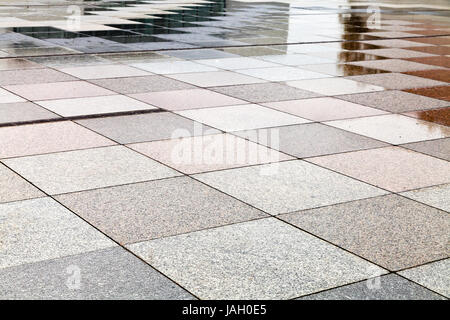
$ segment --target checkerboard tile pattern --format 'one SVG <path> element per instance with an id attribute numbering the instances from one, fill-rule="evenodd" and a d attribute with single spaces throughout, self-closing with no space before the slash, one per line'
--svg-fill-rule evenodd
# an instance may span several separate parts
<path id="1" fill-rule="evenodd" d="M 341 7 L 339 2 L 321 1 L 259 2 L 249 1 L 118 1 L 63 2 L 78 5 L 83 13 L 78 24 L 67 23 L 65 10 L 51 4 L 35 11 L 9 0 L 0 4 L 0 289 L 2 299 L 440 299 L 449 298 L 448 253 L 450 178 L 450 86 L 448 5 L 430 6 L 424 1 L 419 10 L 400 1 L 395 8 L 381 1 L 380 25 L 373 29 L 365 6 Z M 67 264 L 81 267 L 86 286 L 76 294 L 63 284 Z M 375 275 L 380 276 L 382 289 L 374 292 L 365 283 Z"/>

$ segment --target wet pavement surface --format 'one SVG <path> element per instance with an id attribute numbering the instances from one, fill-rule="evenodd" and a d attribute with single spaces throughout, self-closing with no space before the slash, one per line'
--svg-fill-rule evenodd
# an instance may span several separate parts
<path id="1" fill-rule="evenodd" d="M 275 0 L 270 2 L 212 0 L 120 1 L 5 1 L 0 6 L 0 299 L 447 299 L 450 295 L 449 253 L 450 209 L 450 8 L 447 1 L 384 1 L 376 2 Z"/>

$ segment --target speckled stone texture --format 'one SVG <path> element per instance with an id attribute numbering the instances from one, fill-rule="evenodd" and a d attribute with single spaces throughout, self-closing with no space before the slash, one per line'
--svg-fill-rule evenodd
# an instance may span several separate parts
<path id="1" fill-rule="evenodd" d="M 280 216 L 283 219 L 311 233 L 331 242 L 390 270 L 397 270 L 418 265 L 446 257 L 448 252 L 448 232 L 450 225 L 447 213 L 396 195 L 383 196 L 294 213 Z"/>
<path id="2" fill-rule="evenodd" d="M 439 139 L 427 141 L 412 143 L 401 145 L 402 147 L 433 156 L 450 161 L 450 138 L 446 138 L 444 139 Z"/>
<path id="3" fill-rule="evenodd" d="M 16 70 L 0 71 L 0 85 L 2 86 L 23 84 L 44 83 L 52 82 L 65 81 L 78 80 L 71 76 L 61 72 L 51 69 L 28 69 L 26 70 Z M 38 79 L 38 81 L 35 80 Z"/>
<path id="4" fill-rule="evenodd" d="M 130 243 L 174 235 L 259 218 L 267 216 L 261 212 L 243 203 L 188 177 L 183 177 L 109 188 L 58 196 L 57 199 L 82 217 L 120 243 Z"/>
<path id="5" fill-rule="evenodd" d="M 21 177 L 2 164 L 0 164 L 0 203 L 27 199 L 39 197 L 44 196 L 44 194 Z"/>
<path id="6" fill-rule="evenodd" d="M 420 189 L 409 191 L 400 194 L 411 199 L 418 201 L 445 211 L 450 212 L 450 183 L 442 185 Z"/>
<path id="7" fill-rule="evenodd" d="M 28 102 L 19 102 L 15 103 L 10 103 L 0 104 L 0 124 L 12 123 L 25 122 L 48 119 L 55 119 L 59 118 L 59 116 L 35 104 Z"/>
<path id="8" fill-rule="evenodd" d="M 10 203 L 0 204 L 0 241 L 2 245 L 0 252 L 1 258 L 0 263 L 0 272 L 4 268 L 77 254 L 115 246 L 113 242 L 52 199 L 48 198 L 42 198 Z"/>
<path id="9" fill-rule="evenodd" d="M 383 269 L 377 267 L 355 256 L 341 250 L 304 232 L 277 220 L 270 218 L 166 238 L 130 245 L 128 248 L 175 281 L 202 299 L 282 299 L 291 298 L 370 277 L 371 272 L 384 273 Z M 340 276 L 336 277 L 337 272 Z"/>
<path id="10" fill-rule="evenodd" d="M 34 184 L 49 194 L 58 194 L 130 183 L 176 176 L 177 172 L 151 159 L 122 146 L 112 146 L 114 147 L 99 148 L 26 157 L 4 160 L 5 163 Z"/>
<path id="11" fill-rule="evenodd" d="M 400 90 L 404 89 L 417 88 L 439 86 L 445 85 L 447 83 L 439 81 L 398 73 L 383 73 L 381 74 L 361 75 L 357 76 L 347 77 L 346 79 L 367 83 L 383 87 L 387 89 L 395 89 Z"/>
<path id="12" fill-rule="evenodd" d="M 303 161 L 299 160 L 234 169 L 194 175 L 195 178 L 258 208 L 270 214 L 278 214 L 358 199 L 384 194 L 385 192 L 379 189 Z"/>
<path id="13" fill-rule="evenodd" d="M 450 298 L 450 271 L 450 259 L 447 259 L 435 262 L 414 268 L 408 269 L 400 272 L 401 275 L 437 292 L 443 295 L 448 298 Z"/>
<path id="14" fill-rule="evenodd" d="M 431 291 L 401 277 L 394 274 L 389 274 L 378 278 L 374 278 L 353 284 L 325 291 L 300 298 L 298 300 L 445 300 L 445 298 Z"/>
<path id="15" fill-rule="evenodd" d="M 57 259 L 44 261 L 0 270 L 1 299 L 28 300 L 57 299 L 83 300 L 114 299 L 165 299 L 194 299 L 191 295 L 146 264 L 122 248 L 115 247 Z M 80 276 L 79 283 L 76 277 L 78 271 Z"/>

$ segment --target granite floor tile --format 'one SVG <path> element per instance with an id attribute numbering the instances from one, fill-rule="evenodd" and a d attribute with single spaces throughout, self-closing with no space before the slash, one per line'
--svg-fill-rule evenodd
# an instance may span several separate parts
<path id="1" fill-rule="evenodd" d="M 448 101 L 450 101 L 450 86 L 439 86 L 435 87 L 427 88 L 409 89 L 407 89 L 404 91 L 411 93 L 428 97 Z"/>
<path id="2" fill-rule="evenodd" d="M 420 189 L 409 191 L 400 194 L 409 198 L 432 206 L 445 211 L 450 212 L 450 184 L 442 185 Z"/>
<path id="3" fill-rule="evenodd" d="M 446 82 L 450 82 L 450 70 L 446 69 L 442 70 L 435 70 L 429 71 L 431 70 L 406 72 L 406 74 L 424 78 L 440 81 Z"/>
<path id="4" fill-rule="evenodd" d="M 266 216 L 262 212 L 188 177 L 174 178 L 83 192 L 58 196 L 58 200 L 96 227 L 121 244 L 138 242 L 157 238 L 170 236 L 238 222 L 245 221 Z"/>
<path id="5" fill-rule="evenodd" d="M 216 59 L 234 57 L 238 57 L 238 55 L 231 53 L 213 49 L 193 49 L 191 50 L 183 50 L 165 51 L 159 52 L 161 53 L 170 56 L 178 58 L 190 60 L 207 59 Z"/>
<path id="6" fill-rule="evenodd" d="M 190 89 L 194 87 L 188 84 L 161 76 L 155 75 L 156 76 L 136 77 L 119 78 L 105 79 L 91 80 L 91 82 L 100 86 L 119 93 L 124 94 L 128 94 L 150 92 L 178 90 Z"/>
<path id="7" fill-rule="evenodd" d="M 364 92 L 383 91 L 384 88 L 360 82 L 350 80 L 337 77 L 339 78 L 331 78 L 317 79 L 305 80 L 291 81 L 287 82 L 287 85 L 301 89 L 314 92 L 320 94 L 332 96 L 332 95 L 336 95 L 358 93 Z"/>
<path id="8" fill-rule="evenodd" d="M 83 81 L 68 81 L 66 82 L 44 83 L 33 84 L 17 85 L 5 86 L 5 88 L 14 93 L 32 101 L 41 100 L 72 98 L 84 97 L 99 96 L 114 94 L 114 92 Z"/>
<path id="9" fill-rule="evenodd" d="M 139 259 L 121 248 L 116 247 L 94 251 L 82 254 L 3 269 L 0 272 L 1 299 L 28 300 L 94 300 L 149 299 L 153 300 L 160 299 L 168 300 L 173 299 L 193 299 L 193 296 L 159 273 Z M 81 275 L 80 282 L 70 283 L 72 270 L 79 270 Z"/>
<path id="10" fill-rule="evenodd" d="M 164 112 L 162 113 L 155 113 L 136 115 L 109 117 L 94 119 L 79 120 L 78 122 L 82 125 L 101 134 L 121 143 L 130 143 L 150 141 L 190 136 L 194 136 L 219 133 L 219 131 L 212 128 L 171 113 Z"/>
<path id="11" fill-rule="evenodd" d="M 341 287 L 302 297 L 300 300 L 441 300 L 445 298 L 437 294 L 399 276 L 394 274 L 390 274 L 376 278 L 367 280 Z"/>
<path id="12" fill-rule="evenodd" d="M 358 199 L 384 194 L 384 191 L 306 162 L 298 160 L 228 170 L 199 174 L 193 177 L 222 191 L 271 214 L 278 214 Z"/>
<path id="13" fill-rule="evenodd" d="M 401 145 L 402 147 L 423 153 L 450 161 L 450 138 L 443 139 L 439 139 L 412 143 Z"/>
<path id="14" fill-rule="evenodd" d="M 384 48 L 382 49 L 362 50 L 361 53 L 370 54 L 389 58 L 394 59 L 410 58 L 419 57 L 430 57 L 434 56 L 433 54 L 422 52 L 397 48 Z"/>
<path id="15" fill-rule="evenodd" d="M 288 154 L 301 158 L 312 157 L 322 155 L 352 151 L 387 146 L 387 144 L 362 136 L 338 129 L 333 128 L 319 123 L 313 123 L 311 124 L 306 124 L 290 126 L 285 126 L 278 128 L 265 129 L 235 132 L 235 134 L 253 141 L 281 151 Z M 271 131 L 276 129 L 276 135 Z"/>
<path id="16" fill-rule="evenodd" d="M 199 109 L 179 111 L 177 113 L 183 116 L 215 128 L 225 131 L 235 131 L 287 125 L 311 122 L 305 119 L 254 104 L 243 105 L 222 107 Z"/>
<path id="17" fill-rule="evenodd" d="M 401 115 L 394 114 L 377 116 L 334 121 L 326 122 L 328 125 L 352 132 L 390 143 L 393 144 L 402 144 L 412 142 L 450 137 L 450 128 L 448 127 L 417 119 Z"/>
<path id="18" fill-rule="evenodd" d="M 0 71 L 0 86 L 31 84 L 42 83 L 77 80 L 77 79 L 71 76 L 61 72 L 51 69 L 35 69 L 13 70 Z"/>
<path id="19" fill-rule="evenodd" d="M 98 148 L 18 158 L 3 160 L 5 164 L 30 181 L 35 185 L 49 194 L 56 194 L 80 191 L 84 190 L 137 182 L 164 178 L 179 175 L 177 172 L 151 159 L 122 146 L 114 146 L 112 147 Z M 39 172 L 34 168 L 40 168 Z"/>
<path id="20" fill-rule="evenodd" d="M 129 147 L 171 167 L 188 174 L 192 174 L 209 171 L 225 169 L 292 159 L 291 157 L 257 144 L 229 134 L 220 134 L 216 135 L 211 135 L 151 142 L 129 145 Z"/>
<path id="21" fill-rule="evenodd" d="M 206 72 L 190 73 L 180 74 L 168 75 L 168 77 L 176 80 L 202 87 L 226 86 L 233 85 L 240 85 L 267 82 L 264 80 L 253 77 L 229 71 L 217 71 L 215 72 Z"/>
<path id="22" fill-rule="evenodd" d="M 366 61 L 350 62 L 350 64 L 355 65 L 363 66 L 364 67 L 384 70 L 392 72 L 400 72 L 417 71 L 426 70 L 441 69 L 441 67 L 410 61 L 398 59 L 387 59 L 385 60 L 378 60 Z"/>
<path id="23" fill-rule="evenodd" d="M 418 43 L 422 43 L 428 45 L 432 44 L 435 45 L 446 45 L 450 44 L 450 40 L 449 37 L 422 37 L 420 38 L 410 38 L 409 41 L 417 42 Z"/>
<path id="24" fill-rule="evenodd" d="M 13 58 L 9 59 L 4 59 L 0 60 L 0 69 L 1 71 L 8 70 L 21 70 L 35 68 L 41 68 L 42 66 L 29 60 L 21 58 Z"/>
<path id="25" fill-rule="evenodd" d="M 109 96 L 65 99 L 52 100 L 36 101 L 36 103 L 57 114 L 66 117 L 80 116 L 89 115 L 110 113 L 143 110 L 158 109 L 153 106 L 122 95 L 111 95 Z"/>
<path id="26" fill-rule="evenodd" d="M 450 107 L 448 108 L 433 109 L 431 110 L 417 111 L 405 113 L 405 115 L 413 117 L 418 119 L 435 123 L 447 126 L 450 126 Z"/>
<path id="27" fill-rule="evenodd" d="M 338 154 L 308 159 L 308 161 L 366 182 L 394 192 L 399 192 L 441 184 L 450 182 L 450 163 L 446 161 L 412 151 L 397 147 L 387 147 L 377 149 L 358 151 L 342 154 Z"/>
<path id="28" fill-rule="evenodd" d="M 19 102 L 17 103 L 10 103 L 0 104 L 0 124 L 31 121 L 41 120 L 48 119 L 55 119 L 60 117 L 55 114 L 44 109 L 37 105 L 29 102 Z"/>
<path id="29" fill-rule="evenodd" d="M 219 87 L 208 88 L 211 90 L 227 95 L 240 99 L 246 100 L 255 103 L 290 100 L 308 98 L 317 97 L 319 94 L 295 88 L 279 83 L 264 83 L 260 84 L 255 84 Z"/>
<path id="30" fill-rule="evenodd" d="M 433 57 L 411 58 L 408 59 L 408 61 L 413 61 L 413 62 L 442 67 L 450 68 L 450 57 L 442 56 L 435 56 Z"/>
<path id="31" fill-rule="evenodd" d="M 333 60 L 309 55 L 305 54 L 284 54 L 282 55 L 268 55 L 259 57 L 255 57 L 262 60 L 271 62 L 284 65 L 293 66 L 320 64 L 333 62 Z"/>
<path id="32" fill-rule="evenodd" d="M 58 55 L 54 56 L 31 57 L 29 60 L 36 63 L 52 68 L 63 68 L 79 66 L 95 65 L 106 64 L 111 64 L 111 62 L 99 56 L 89 55 Z"/>
<path id="33" fill-rule="evenodd" d="M 438 55 L 449 55 L 450 53 L 450 48 L 445 46 L 415 46 L 417 47 L 407 48 L 406 49 L 415 51 L 433 54 Z"/>
<path id="34" fill-rule="evenodd" d="M 18 175 L 2 164 L 0 164 L 0 203 L 4 202 L 8 202 L 28 199 L 40 197 L 44 196 L 44 194 L 25 180 Z"/>
<path id="35" fill-rule="evenodd" d="M 387 112 L 342 100 L 329 97 L 325 97 L 323 98 L 318 98 L 295 100 L 277 102 L 265 103 L 263 105 L 271 108 L 292 114 L 297 116 L 316 121 L 323 121 L 341 119 L 377 115 L 384 114 Z"/>
<path id="36" fill-rule="evenodd" d="M 308 79 L 327 78 L 332 77 L 329 75 L 323 74 L 298 68 L 286 66 L 280 67 L 262 68 L 250 69 L 246 69 L 236 70 L 236 72 L 250 76 L 270 81 L 288 81 Z"/>
<path id="37" fill-rule="evenodd" d="M 450 227 L 450 222 L 445 212 L 396 195 L 385 196 L 367 199 L 294 213 L 280 216 L 280 218 L 302 229 L 331 242 L 390 270 L 397 270 L 421 264 L 442 258 L 447 256 L 448 231 Z"/>
<path id="38" fill-rule="evenodd" d="M 387 91 L 347 95 L 338 96 L 341 99 L 355 103 L 395 113 L 400 112 L 405 112 L 419 110 L 424 110 L 444 107 L 450 105 L 450 103 L 442 100 L 430 98 L 423 96 L 406 92 L 394 90 Z"/>
<path id="39" fill-rule="evenodd" d="M 370 277 L 370 271 L 383 273 L 382 269 L 326 243 L 312 236 L 279 221 L 270 218 L 166 238 L 129 245 L 130 249 L 175 281 L 202 299 L 282 299 L 291 298 Z"/>
<path id="40" fill-rule="evenodd" d="M 327 64 L 307 65 L 303 65 L 299 67 L 299 68 L 316 72 L 333 76 L 350 76 L 359 75 L 372 74 L 387 73 L 387 71 L 375 69 L 367 68 L 343 63 L 339 64 L 332 63 L 334 64 Z"/>
<path id="41" fill-rule="evenodd" d="M 46 123 L 27 125 L 6 127 L 0 128 L 0 158 L 18 157 L 22 156 L 63 151 L 112 145 L 115 143 L 72 122 L 65 121 L 65 122 Z"/>
<path id="42" fill-rule="evenodd" d="M 0 104 L 9 103 L 21 102 L 25 102 L 26 100 L 21 97 L 14 94 L 4 89 L 0 88 Z"/>
<path id="43" fill-rule="evenodd" d="M 213 59 L 209 59 L 195 60 L 195 62 L 209 66 L 227 70 L 233 70 L 255 68 L 262 68 L 275 67 L 279 66 L 279 64 L 262 61 L 261 60 L 247 57 L 239 57 L 237 58 L 231 58 Z"/>
<path id="44" fill-rule="evenodd" d="M 204 89 L 190 89 L 186 90 L 169 91 L 135 94 L 129 95 L 133 98 L 167 110 L 180 110 L 213 107 L 244 104 L 248 102 L 208 90 Z"/>
<path id="45" fill-rule="evenodd" d="M 0 217 L 2 222 L 0 226 L 2 246 L 0 250 L 1 259 L 0 264 L 0 272 L 3 272 L 5 268 L 82 253 L 115 246 L 113 242 L 68 210 L 50 198 L 41 198 L 17 202 L 0 204 Z"/>
<path id="46" fill-rule="evenodd" d="M 413 76 L 399 73 L 385 73 L 383 74 L 378 74 L 364 75 L 348 77 L 346 79 L 367 83 L 383 87 L 387 89 L 395 89 L 400 90 L 404 89 L 417 88 L 439 86 L 446 85 L 446 82 L 437 81 L 420 77 Z"/>
<path id="47" fill-rule="evenodd" d="M 151 75 L 151 73 L 128 66 L 124 65 L 105 65 L 83 66 L 69 67 L 59 68 L 60 71 L 78 78 L 81 79 L 93 79 L 112 78 L 131 77 L 144 76 Z"/>
<path id="48" fill-rule="evenodd" d="M 156 74 L 171 74 L 186 73 L 205 72 L 209 72 L 218 71 L 218 69 L 213 67 L 208 66 L 190 61 L 165 61 L 163 62 L 159 62 L 141 63 L 131 64 L 133 67 L 144 70 L 149 71 Z"/>
<path id="49" fill-rule="evenodd" d="M 450 277 L 449 270 L 450 259 L 447 259 L 435 262 L 414 268 L 398 272 L 403 276 L 424 286 L 434 291 L 443 295 L 448 298 L 450 297 L 450 285 L 449 281 Z"/>

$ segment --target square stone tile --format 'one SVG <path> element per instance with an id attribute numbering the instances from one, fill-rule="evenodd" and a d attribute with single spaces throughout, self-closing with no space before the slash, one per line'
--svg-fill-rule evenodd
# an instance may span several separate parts
<path id="1" fill-rule="evenodd" d="M 444 107 L 450 105 L 448 102 L 401 91 L 393 90 L 386 91 L 339 96 L 339 99 L 341 99 L 355 103 L 391 112 L 404 112 L 418 110 L 434 109 L 435 108 Z"/>
<path id="2" fill-rule="evenodd" d="M 450 259 L 447 259 L 435 262 L 414 268 L 398 272 L 403 276 L 416 282 L 430 289 L 443 295 L 448 298 L 450 297 L 450 272 L 449 274 L 450 266 Z"/>
<path id="3" fill-rule="evenodd" d="M 308 159 L 308 161 L 377 186 L 395 192 L 399 192 L 441 184 L 450 182 L 450 163 L 446 161 L 412 151 L 397 147 L 388 147 L 326 156 Z"/>
<path id="4" fill-rule="evenodd" d="M 101 134 L 121 143 L 130 143 L 150 141 L 168 139 L 189 136 L 194 136 L 219 133 L 219 131 L 210 127 L 201 124 L 168 112 L 155 113 L 136 115 L 108 117 L 102 118 L 81 120 L 77 121 L 82 125 Z"/>
<path id="5" fill-rule="evenodd" d="M 1 59 L 0 62 L 0 69 L 1 71 L 8 70 L 21 70 L 35 68 L 42 68 L 42 66 L 37 63 L 34 62 L 26 59 L 20 58 L 13 58 L 9 59 Z"/>
<path id="6" fill-rule="evenodd" d="M 305 124 L 266 129 L 236 132 L 235 134 L 261 144 L 294 156 L 301 158 L 311 157 L 321 155 L 352 151 L 387 146 L 387 144 L 343 130 L 337 129 L 317 123 Z"/>
<path id="7" fill-rule="evenodd" d="M 43 198 L 0 204 L 0 232 L 2 245 L 0 251 L 1 258 L 0 263 L 0 272 L 3 272 L 4 268 L 15 266 L 82 253 L 115 246 L 113 242 L 68 210 L 49 197 Z"/>
<path id="8" fill-rule="evenodd" d="M 442 185 L 420 189 L 409 191 L 400 194 L 411 199 L 418 201 L 445 211 L 450 212 L 450 183 Z"/>
<path id="9" fill-rule="evenodd" d="M 261 60 L 247 57 L 239 57 L 235 58 L 210 59 L 195 60 L 195 62 L 206 65 L 222 69 L 229 70 L 233 70 L 255 68 L 262 68 L 275 67 L 279 66 L 279 64 L 262 61 Z"/>
<path id="10" fill-rule="evenodd" d="M 396 195 L 385 196 L 351 202 L 284 215 L 279 217 L 302 229 L 331 242 L 390 270 L 397 270 L 421 264 L 442 258 L 447 256 L 448 230 L 450 222 L 446 213 L 444 212 Z"/>
<path id="11" fill-rule="evenodd" d="M 354 62 L 350 62 L 349 64 L 362 66 L 364 67 L 384 70 L 392 72 L 402 72 L 415 71 L 426 70 L 441 69 L 441 67 L 434 66 L 426 64 L 409 61 L 398 59 L 387 59 L 383 60 L 362 61 Z"/>
<path id="12" fill-rule="evenodd" d="M 46 69 L 35 69 L 13 70 L 0 71 L 0 85 L 2 86 L 22 84 L 29 84 L 44 83 L 64 81 L 68 81 L 77 80 L 77 79 L 71 76 L 61 72 L 51 69 L 44 68 Z"/>
<path id="13" fill-rule="evenodd" d="M 114 78 L 128 77 L 143 76 L 150 75 L 151 73 L 128 66 L 124 65 L 116 64 L 118 65 L 104 65 L 82 66 L 59 68 L 60 71 L 71 75 L 80 79 L 91 79 Z"/>
<path id="14" fill-rule="evenodd" d="M 98 148 L 18 158 L 3 160 L 5 164 L 30 181 L 35 185 L 49 194 L 56 194 L 80 191 L 84 190 L 131 183 L 176 176 L 177 172 L 151 159 L 122 146 L 115 146 L 111 147 Z M 40 168 L 38 172 L 35 168 Z"/>
<path id="15" fill-rule="evenodd" d="M 83 192 L 58 196 L 58 200 L 96 227 L 121 244 L 130 243 L 170 236 L 223 225 L 265 217 L 262 212 L 188 177 L 174 178 Z"/>
<path id="16" fill-rule="evenodd" d="M 212 107 L 225 106 L 232 105 L 245 104 L 248 102 L 234 98 L 212 91 L 204 89 L 189 89 L 187 90 L 167 91 L 136 94 L 129 95 L 133 98 L 167 110 L 177 110 L 194 109 Z"/>
<path id="17" fill-rule="evenodd" d="M 11 92 L 8 91 L 1 88 L 0 89 L 0 104 L 6 103 L 25 102 L 26 100 L 21 97 L 11 93 Z"/>
<path id="18" fill-rule="evenodd" d="M 72 256 L 3 269 L 0 272 L 1 299 L 54 300 L 67 300 L 128 299 L 149 299 L 153 300 L 160 299 L 192 299 L 194 297 L 142 261 L 123 249 L 115 247 Z M 68 278 L 73 272 L 79 270 L 81 274 L 79 290 L 73 290 L 77 283 L 73 283 L 73 287 L 68 284 Z"/>
<path id="19" fill-rule="evenodd" d="M 239 167 L 258 164 L 281 161 L 294 158 L 249 141 L 229 134 L 219 134 L 217 135 L 211 135 L 159 141 L 128 145 L 129 147 L 171 167 L 188 174 Z"/>
<path id="20" fill-rule="evenodd" d="M 189 50 L 183 50 L 163 51 L 159 52 L 166 55 L 183 59 L 191 60 L 206 59 L 216 59 L 234 57 L 238 57 L 238 55 L 226 52 L 220 50 L 210 49 L 193 49 Z"/>
<path id="21" fill-rule="evenodd" d="M 298 68 L 286 66 L 281 67 L 262 68 L 252 69 L 245 69 L 237 70 L 236 72 L 250 76 L 270 81 L 287 81 L 307 79 L 325 78 L 332 77 L 329 75 L 323 74 Z"/>
<path id="22" fill-rule="evenodd" d="M 444 139 L 439 139 L 412 143 L 401 145 L 402 147 L 426 154 L 443 159 L 450 161 L 450 138 L 446 138 Z"/>
<path id="23" fill-rule="evenodd" d="M 361 41 L 368 44 L 378 45 L 393 48 L 401 48 L 414 47 L 427 46 L 427 44 L 411 41 L 410 41 L 403 39 L 382 39 L 378 40 L 373 40 Z"/>
<path id="24" fill-rule="evenodd" d="M 231 86 L 217 87 L 209 88 L 209 89 L 226 95 L 256 103 L 275 101 L 280 101 L 298 99 L 317 97 L 319 94 L 295 88 L 279 83 L 262 83 L 260 84 L 255 84 Z"/>
<path id="25" fill-rule="evenodd" d="M 44 109 L 37 105 L 29 102 L 20 102 L 16 103 L 12 103 L 0 104 L 0 124 L 21 122 L 41 120 L 48 119 L 54 119 L 59 118 L 59 116 L 49 111 Z"/>
<path id="26" fill-rule="evenodd" d="M 128 246 L 131 250 L 201 299 L 288 299 L 370 277 L 371 270 L 383 273 L 382 269 L 291 226 L 277 220 L 269 218 L 182 235 L 135 244 Z"/>
<path id="27" fill-rule="evenodd" d="M 162 62 L 158 62 L 140 63 L 132 64 L 133 67 L 144 70 L 149 71 L 156 74 L 171 74 L 186 73 L 205 72 L 209 72 L 218 71 L 218 69 L 201 64 L 189 61 L 166 61 Z"/>
<path id="28" fill-rule="evenodd" d="M 448 108 L 444 108 L 428 110 L 417 111 L 405 113 L 403 114 L 405 115 L 416 118 L 422 120 L 431 122 L 447 126 L 450 126 L 450 107 Z"/>
<path id="29" fill-rule="evenodd" d="M 408 89 L 404 91 L 409 92 L 415 94 L 443 100 L 448 101 L 450 101 L 450 86 L 446 85 L 448 86 L 440 86 L 428 88 Z"/>
<path id="30" fill-rule="evenodd" d="M 96 96 L 101 96 L 114 94 L 114 92 L 84 81 L 68 81 L 66 82 L 44 83 L 33 84 L 17 85 L 5 86 L 6 89 L 29 100 L 35 101 L 40 100 L 60 99 L 69 98 L 87 97 Z"/>
<path id="31" fill-rule="evenodd" d="M 419 57 L 428 57 L 433 56 L 435 55 L 423 52 L 422 52 L 397 48 L 383 48 L 383 49 L 361 50 L 360 52 L 362 53 L 375 55 L 389 58 L 394 59 L 410 58 Z"/>
<path id="32" fill-rule="evenodd" d="M 254 104 L 222 107 L 178 111 L 177 113 L 183 116 L 205 124 L 212 127 L 225 131 L 235 131 L 279 126 L 311 122 L 308 120 Z"/>
<path id="33" fill-rule="evenodd" d="M 303 161 L 298 160 L 227 170 L 200 174 L 193 177 L 239 199 L 271 214 L 279 214 L 363 198 L 384 194 L 386 192 L 379 189 Z"/>
<path id="34" fill-rule="evenodd" d="M 366 68 L 359 66 L 341 63 L 339 64 L 334 63 L 330 64 L 305 65 L 303 65 L 298 68 L 312 71 L 330 75 L 333 76 L 350 76 L 359 75 L 372 74 L 387 73 L 387 71 L 380 70 L 376 69 Z"/>
<path id="35" fill-rule="evenodd" d="M 329 96 L 336 95 L 358 93 L 364 92 L 383 91 L 385 88 L 368 84 L 338 77 L 335 78 L 313 79 L 309 80 L 305 80 L 291 81 L 287 82 L 287 85 L 301 89 Z"/>
<path id="36" fill-rule="evenodd" d="M 186 83 L 166 78 L 166 77 L 155 75 L 156 76 L 136 77 L 117 78 L 105 79 L 91 80 L 91 82 L 108 89 L 122 94 L 128 94 L 148 92 L 152 92 L 176 90 L 190 89 L 194 87 Z"/>
<path id="37" fill-rule="evenodd" d="M 429 79 L 398 73 L 385 73 L 383 74 L 378 74 L 364 75 L 348 77 L 346 79 L 367 83 L 383 87 L 387 89 L 397 89 L 397 90 L 413 88 L 430 87 L 437 86 L 446 85 L 446 83 Z"/>
<path id="38" fill-rule="evenodd" d="M 450 57 L 444 56 L 435 56 L 431 57 L 411 58 L 407 59 L 410 61 L 414 61 L 414 62 L 443 67 L 450 68 Z"/>
<path id="39" fill-rule="evenodd" d="M 418 46 L 420 47 L 405 48 L 407 49 L 415 51 L 420 52 L 438 55 L 449 55 L 450 53 L 450 48 L 446 46 Z"/>
<path id="40" fill-rule="evenodd" d="M 280 64 L 291 66 L 295 66 L 315 64 L 330 63 L 334 60 L 303 54 L 281 54 L 279 55 L 269 55 L 258 57 L 256 58 L 275 63 Z"/>
<path id="41" fill-rule="evenodd" d="M 285 112 L 308 119 L 316 121 L 323 121 L 341 119 L 377 115 L 384 114 L 387 112 L 376 109 L 330 97 L 326 97 L 322 98 L 317 98 L 296 100 L 266 103 L 262 105 Z"/>
<path id="42" fill-rule="evenodd" d="M 52 100 L 36 101 L 36 103 L 57 114 L 66 117 L 80 116 L 89 115 L 110 113 L 132 111 L 157 109 L 157 108 L 146 103 L 141 102 L 126 96 L 120 95 L 111 95 L 109 96 L 79 98 L 65 99 Z"/>
<path id="43" fill-rule="evenodd" d="M 384 115 L 344 120 L 338 120 L 326 122 L 328 125 L 376 139 L 394 144 L 402 144 L 412 142 L 435 139 L 442 138 L 450 136 L 450 128 L 429 122 L 391 113 L 390 115 Z"/>
<path id="44" fill-rule="evenodd" d="M 337 288 L 332 289 L 300 298 L 300 300 L 441 300 L 445 298 L 432 291 L 428 290 L 417 284 L 407 280 L 395 274 L 390 274 L 379 277 L 378 279 L 371 279 Z"/>
<path id="45" fill-rule="evenodd" d="M 35 198 L 44 196 L 44 194 L 25 180 L 18 175 L 2 164 L 0 164 L 0 203 Z"/>
<path id="46" fill-rule="evenodd" d="M 450 71 L 449 69 L 446 69 L 442 70 L 431 70 L 417 71 L 407 72 L 406 74 L 424 78 L 431 79 L 435 80 L 449 83 L 450 81 Z"/>
<path id="47" fill-rule="evenodd" d="M 181 81 L 201 87 L 227 86 L 228 85 L 239 85 L 257 83 L 262 83 L 267 81 L 260 79 L 229 71 L 218 71 L 216 72 L 205 72 L 191 73 L 168 75 L 169 79 L 170 78 Z"/>
<path id="48" fill-rule="evenodd" d="M 6 127 L 0 128 L 0 158 L 18 157 L 29 155 L 63 151 L 112 145 L 116 143 L 99 135 L 72 122 L 64 121 L 66 122 L 58 122 Z"/>

